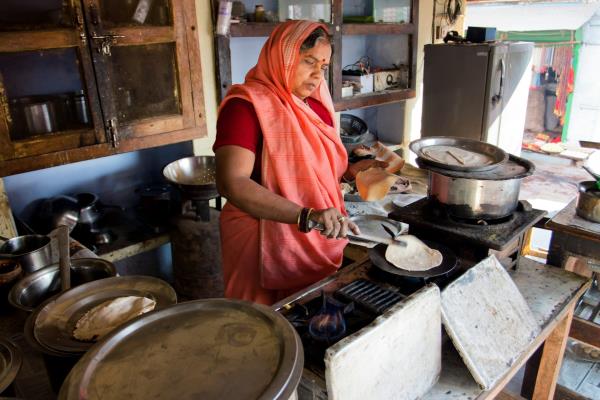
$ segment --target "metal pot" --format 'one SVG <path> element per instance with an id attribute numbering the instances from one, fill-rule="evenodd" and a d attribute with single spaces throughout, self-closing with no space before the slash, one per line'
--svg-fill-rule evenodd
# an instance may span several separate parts
<path id="1" fill-rule="evenodd" d="M 65 225 L 68 226 L 70 231 L 72 231 L 79 221 L 79 211 L 80 207 L 77 199 L 71 196 L 65 195 L 58 195 L 44 200 L 39 206 L 37 210 L 37 220 L 38 230 L 41 232 L 49 232 L 61 225 Z"/>
<path id="2" fill-rule="evenodd" d="M 488 171 L 474 172 L 448 171 L 418 163 L 421 167 L 429 169 L 429 183 L 428 194 L 430 198 L 444 205 L 448 213 L 452 216 L 463 219 L 488 220 L 503 218 L 511 214 L 517 208 L 521 181 L 525 177 L 531 175 L 535 169 L 534 165 L 527 160 L 511 155 L 508 162 Z"/>
<path id="3" fill-rule="evenodd" d="M 181 159 L 170 163 L 163 170 L 163 174 L 166 179 L 181 190 L 185 197 L 195 200 L 209 200 L 219 196 L 216 186 L 216 165 L 214 156 L 195 156 Z"/>
<path id="4" fill-rule="evenodd" d="M 579 194 L 576 210 L 577 215 L 587 220 L 600 223 L 600 191 L 596 186 L 596 181 L 585 181 L 578 184 Z"/>
<path id="5" fill-rule="evenodd" d="M 22 310 L 29 312 L 33 311 L 37 306 L 47 299 L 60 292 L 61 287 L 60 270 L 58 263 L 46 267 L 22 279 L 14 285 L 9 294 L 8 298 L 11 305 Z M 116 275 L 116 270 L 113 264 L 105 260 L 96 258 L 71 259 L 71 286 L 74 287 L 89 282 L 105 278 L 111 277 Z"/>
<path id="6" fill-rule="evenodd" d="M 25 273 L 31 273 L 50 264 L 52 260 L 51 255 L 51 241 L 50 237 L 43 235 L 37 235 L 33 234 L 16 237 L 6 240 L 0 247 L 0 257 L 16 259 Z"/>
<path id="7" fill-rule="evenodd" d="M 101 214 L 98 205 L 98 196 L 93 193 L 80 193 L 76 195 L 76 196 L 79 207 L 79 223 L 88 224 L 92 224 L 98 220 Z"/>

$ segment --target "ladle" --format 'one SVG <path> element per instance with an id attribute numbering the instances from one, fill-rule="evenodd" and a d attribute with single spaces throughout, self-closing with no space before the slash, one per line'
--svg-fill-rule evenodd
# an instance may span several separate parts
<path id="1" fill-rule="evenodd" d="M 61 225 L 58 230 L 59 259 L 59 264 L 61 280 L 61 289 L 63 292 L 70 289 L 70 263 L 69 240 L 69 228 L 65 225 Z"/>

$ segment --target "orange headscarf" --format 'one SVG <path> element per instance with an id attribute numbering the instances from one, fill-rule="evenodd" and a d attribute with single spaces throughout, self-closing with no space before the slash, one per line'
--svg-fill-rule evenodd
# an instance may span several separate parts
<path id="1" fill-rule="evenodd" d="M 291 85 L 303 41 L 318 27 L 328 30 L 324 24 L 307 21 L 289 21 L 279 25 L 273 32 L 262 49 L 257 65 L 247 73 L 244 85 L 233 85 L 220 107 L 233 97 L 242 98 L 252 103 L 256 111 L 263 135 L 262 168 L 262 184 L 270 190 L 302 206 L 317 209 L 335 207 L 345 213 L 343 198 L 339 188 L 339 182 L 347 166 L 347 155 L 335 127 L 329 126 L 304 102 L 291 93 Z M 329 240 L 316 232 L 305 234 L 298 231 L 296 226 L 261 219 L 258 231 L 258 260 L 261 286 L 266 289 L 281 290 L 299 289 L 315 282 L 336 271 L 341 262 L 346 240 Z M 227 238 L 235 238 L 241 229 L 248 233 L 249 220 L 243 217 L 243 213 L 231 205 L 225 210 L 221 221 L 223 250 L 224 255 L 233 249 L 227 247 L 236 245 Z M 334 118 L 333 103 L 326 84 L 323 78 L 311 96 L 321 102 Z M 233 269 L 245 268 L 243 264 L 248 261 L 241 256 L 237 260 L 237 265 L 227 265 L 228 261 L 224 259 L 225 279 L 235 274 Z"/>

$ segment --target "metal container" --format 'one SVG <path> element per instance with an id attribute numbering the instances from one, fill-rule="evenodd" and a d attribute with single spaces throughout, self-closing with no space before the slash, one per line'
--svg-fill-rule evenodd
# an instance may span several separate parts
<path id="1" fill-rule="evenodd" d="M 90 224 L 95 222 L 99 219 L 100 215 L 100 211 L 98 206 L 99 200 L 98 196 L 93 193 L 89 193 L 80 193 L 76 195 L 78 205 L 80 206 L 79 212 L 79 216 L 78 223 Z"/>
<path id="2" fill-rule="evenodd" d="M 587 220 L 600 223 L 600 191 L 597 187 L 595 181 L 585 181 L 578 184 L 579 194 L 576 210 L 577 215 Z"/>
<path id="3" fill-rule="evenodd" d="M 186 198 L 194 200 L 208 200 L 219 196 L 216 186 L 216 165 L 214 156 L 195 156 L 181 159 L 170 163 L 163 170 L 163 174 L 166 179 L 180 189 Z"/>
<path id="4" fill-rule="evenodd" d="M 87 352 L 73 369 L 61 387 L 59 399 L 140 399 L 163 398 L 181 399 L 200 398 L 206 400 L 219 399 L 296 399 L 296 389 L 301 377 L 304 360 L 301 340 L 292 325 L 282 316 L 268 307 L 237 300 L 211 299 L 183 303 L 139 317 L 114 331 Z"/>
<path id="5" fill-rule="evenodd" d="M 29 133 L 34 134 L 39 134 L 50 133 L 56 130 L 57 126 L 55 117 L 54 104 L 50 101 L 48 101 L 35 103 L 24 105 L 24 113 L 25 119 Z"/>
<path id="6" fill-rule="evenodd" d="M 509 161 L 489 171 L 474 172 L 448 171 L 438 168 L 430 167 L 425 163 L 417 161 L 420 167 L 429 169 L 429 181 L 428 194 L 430 198 L 444 205 L 448 213 L 453 217 L 474 220 L 490 220 L 503 218 L 508 216 L 517 208 L 521 181 L 525 177 L 531 175 L 535 169 L 534 165 L 527 160 L 511 155 Z"/>
<path id="7" fill-rule="evenodd" d="M 9 294 L 8 298 L 11 305 L 27 312 L 31 312 L 40 304 L 61 291 L 61 284 L 59 264 L 57 263 L 41 269 L 22 279 L 14 285 Z M 71 286 L 75 287 L 85 283 L 105 278 L 111 277 L 116 275 L 116 270 L 113 264 L 108 261 L 98 258 L 82 258 L 78 259 L 71 259 Z"/>
<path id="8" fill-rule="evenodd" d="M 16 237 L 5 241 L 0 247 L 0 257 L 7 258 L 13 258 L 17 260 L 25 273 L 31 273 L 50 264 L 52 260 L 51 255 L 51 241 L 50 237 L 43 235 L 32 235 L 34 234 Z"/>

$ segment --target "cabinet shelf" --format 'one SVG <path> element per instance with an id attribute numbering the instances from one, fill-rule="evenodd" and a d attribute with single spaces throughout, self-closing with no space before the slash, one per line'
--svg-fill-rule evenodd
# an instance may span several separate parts
<path id="1" fill-rule="evenodd" d="M 390 23 L 346 23 L 342 25 L 342 35 L 384 35 L 407 34 L 415 34 L 415 25 L 411 23 L 404 23 L 400 24 Z"/>
<path id="2" fill-rule="evenodd" d="M 335 111 L 344 111 L 352 109 L 362 108 L 397 102 L 412 98 L 416 95 L 415 90 L 411 89 L 395 89 L 356 95 L 354 96 L 342 98 L 334 102 Z"/>
<path id="3" fill-rule="evenodd" d="M 231 24 L 230 29 L 230 37 L 265 37 L 269 36 L 272 32 L 281 22 L 245 22 L 243 23 L 237 23 Z M 332 24 L 327 24 L 329 33 L 332 34 L 334 29 Z"/>

